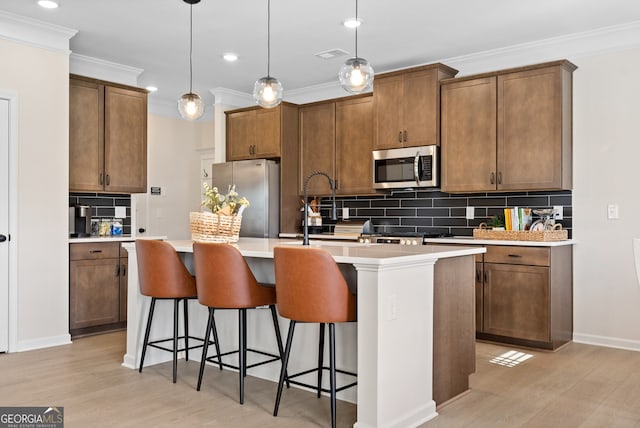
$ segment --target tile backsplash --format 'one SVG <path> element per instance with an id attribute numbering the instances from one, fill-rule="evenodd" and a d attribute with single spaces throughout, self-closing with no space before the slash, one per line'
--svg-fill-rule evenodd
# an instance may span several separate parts
<path id="1" fill-rule="evenodd" d="M 100 218 L 111 219 L 115 218 L 115 206 L 126 208 L 126 216 L 122 217 L 123 225 L 123 234 L 127 235 L 131 235 L 131 196 L 128 194 L 111 194 L 89 193 L 75 193 L 69 192 L 69 206 L 76 205 L 87 205 L 92 207 L 92 218 Z"/>
<path id="2" fill-rule="evenodd" d="M 371 220 L 378 232 L 401 232 L 446 233 L 461 236 L 471 236 L 480 223 L 488 221 L 492 215 L 504 214 L 503 209 L 509 207 L 549 208 L 556 206 L 563 206 L 563 220 L 558 220 L 568 232 L 571 238 L 572 218 L 572 191 L 553 191 L 493 193 L 455 194 L 444 193 L 437 189 L 419 189 L 407 191 L 397 191 L 375 195 L 336 198 L 339 219 L 343 207 L 349 208 L 349 215 L 351 220 Z M 322 214 L 325 219 L 330 215 L 330 198 L 323 198 L 322 203 Z M 474 220 L 466 219 L 466 206 L 474 207 Z M 534 214 L 534 221 L 539 217 Z M 327 231 L 331 231 L 329 226 Z"/>

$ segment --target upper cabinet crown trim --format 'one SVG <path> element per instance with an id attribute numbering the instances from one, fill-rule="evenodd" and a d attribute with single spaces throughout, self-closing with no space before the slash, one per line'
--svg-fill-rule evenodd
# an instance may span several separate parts
<path id="1" fill-rule="evenodd" d="M 489 72 L 445 79 L 441 80 L 440 84 L 447 84 L 489 77 L 493 77 L 504 74 L 518 72 L 533 70 L 543 68 L 559 66 L 565 68 L 567 71 L 572 72 L 578 68 L 575 64 L 567 60 L 557 60 L 559 61 L 554 61 L 529 65 L 525 66 L 512 68 Z"/>

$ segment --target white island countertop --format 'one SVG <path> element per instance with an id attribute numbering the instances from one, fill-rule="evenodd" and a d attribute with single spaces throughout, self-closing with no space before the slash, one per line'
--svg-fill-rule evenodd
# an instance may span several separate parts
<path id="1" fill-rule="evenodd" d="M 418 426 L 438 415 L 433 397 L 434 282 L 435 266 L 439 259 L 465 261 L 469 268 L 464 274 L 466 287 L 473 289 L 475 282 L 475 254 L 486 252 L 486 248 L 478 246 L 411 246 L 387 244 L 368 244 L 356 242 L 311 240 L 311 246 L 328 251 L 343 268 L 349 268 L 356 274 L 358 315 L 355 334 L 349 334 L 350 323 L 344 323 L 340 360 L 350 369 L 356 369 L 358 374 L 357 390 L 344 390 L 344 399 L 357 402 L 357 417 L 356 428 L 399 428 Z M 129 257 L 127 347 L 123 365 L 134 369 L 139 365 L 144 325 L 150 299 L 139 294 L 136 250 L 134 243 L 124 243 Z M 241 238 L 235 245 L 246 259 L 257 280 L 266 283 L 273 282 L 273 247 L 278 246 L 300 246 L 302 241 L 290 239 Z M 155 319 L 151 337 L 169 337 L 172 330 L 171 310 L 166 310 Z M 204 331 L 207 319 L 205 308 L 193 301 L 189 324 L 194 331 Z M 193 243 L 189 240 L 168 242 L 175 247 L 189 269 L 193 269 Z M 296 354 L 293 363 L 305 368 L 317 365 L 317 352 L 313 346 Z M 222 344 L 236 343 L 237 339 L 229 333 L 232 322 L 218 317 L 218 334 Z M 266 379 L 278 380 L 279 367 L 275 364 L 257 367 L 252 373 Z M 271 336 L 260 330 L 252 335 L 257 349 L 271 350 L 276 345 L 262 340 Z M 166 361 L 171 357 L 150 350 L 145 365 Z M 472 331 L 474 318 L 470 316 L 463 329 Z M 315 342 L 317 336 L 303 336 L 301 340 Z M 269 325 L 256 320 L 254 326 Z M 473 307 L 476 303 L 468 300 L 467 306 Z"/>
<path id="2" fill-rule="evenodd" d="M 456 257 L 486 252 L 484 248 L 465 247 L 455 246 L 448 247 L 438 246 L 412 246 L 385 244 L 369 244 L 347 241 L 334 241 L 310 240 L 310 246 L 320 248 L 329 252 L 338 263 L 362 263 L 376 265 L 391 265 L 422 260 L 430 260 L 434 261 L 440 258 Z M 245 257 L 265 258 L 273 259 L 273 247 L 290 245 L 301 246 L 302 240 L 282 239 L 241 238 L 235 245 Z M 192 241 L 185 240 L 181 241 L 168 241 L 175 247 L 178 252 L 192 252 Z"/>

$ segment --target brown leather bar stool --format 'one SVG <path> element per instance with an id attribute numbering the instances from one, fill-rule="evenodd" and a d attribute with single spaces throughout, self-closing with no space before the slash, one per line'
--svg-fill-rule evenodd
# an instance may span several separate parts
<path id="1" fill-rule="evenodd" d="M 198 299 L 201 304 L 209 308 L 209 319 L 205 337 L 209 337 L 212 326 L 215 326 L 214 319 L 214 309 L 237 309 L 239 317 L 239 345 L 238 350 L 222 353 L 217 348 L 217 356 L 207 357 L 208 346 L 205 342 L 198 380 L 197 390 L 200 390 L 205 365 L 205 361 L 217 363 L 222 371 L 223 365 L 239 370 L 239 388 L 240 404 L 244 403 L 244 378 L 247 373 L 247 369 L 282 359 L 283 350 L 282 341 L 275 306 L 276 300 L 275 289 L 258 283 L 241 253 L 233 245 L 218 243 L 193 243 L 193 249 Z M 247 336 L 246 319 L 247 309 L 253 309 L 261 306 L 269 306 L 274 327 L 279 354 L 275 355 L 247 347 Z M 247 351 L 265 356 L 270 358 L 251 364 L 247 364 Z M 237 353 L 239 357 L 239 362 L 238 366 L 222 362 L 222 357 Z"/>
<path id="2" fill-rule="evenodd" d="M 355 373 L 335 369 L 335 323 L 356 321 L 356 298 L 351 292 L 338 266 L 331 255 L 324 250 L 306 247 L 281 246 L 274 248 L 274 257 L 277 303 L 279 314 L 290 321 L 284 357 L 278 387 L 274 411 L 274 416 L 277 416 L 285 378 L 291 383 L 316 389 L 319 398 L 321 392 L 330 392 L 332 428 L 336 426 L 336 392 L 355 386 L 357 382 L 352 383 L 336 388 L 336 372 L 356 376 Z M 298 373 L 285 375 L 287 368 L 295 327 L 297 322 L 320 323 L 319 367 Z M 329 324 L 330 360 L 330 390 L 322 389 L 322 371 L 328 368 L 323 366 L 324 324 Z M 314 372 L 318 373 L 317 385 L 311 385 L 294 380 L 293 378 Z"/>
<path id="3" fill-rule="evenodd" d="M 196 299 L 196 286 L 194 277 L 188 272 L 173 246 L 166 242 L 155 240 L 135 240 L 138 267 L 140 291 L 142 295 L 151 297 L 151 301 L 144 339 L 139 371 L 142 372 L 147 346 L 152 347 L 173 353 L 173 383 L 176 383 L 177 357 L 178 352 L 185 351 L 185 359 L 188 360 L 188 350 L 202 347 L 208 341 L 188 335 L 188 299 Z M 173 300 L 174 305 L 173 324 L 173 337 L 171 338 L 149 341 L 149 338 L 156 301 L 167 299 Z M 180 300 L 184 302 L 184 336 L 179 336 L 178 329 L 179 307 Z M 161 345 L 163 342 L 173 341 L 173 346 L 169 348 Z M 177 344 L 180 339 L 184 339 L 184 347 L 179 349 Z M 201 342 L 196 345 L 189 346 L 189 339 Z"/>

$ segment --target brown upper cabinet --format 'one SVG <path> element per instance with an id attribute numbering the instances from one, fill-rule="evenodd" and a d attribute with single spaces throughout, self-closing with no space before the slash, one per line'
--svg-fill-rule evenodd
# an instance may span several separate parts
<path id="1" fill-rule="evenodd" d="M 69 120 L 69 190 L 74 191 L 90 191 L 112 193 L 146 193 L 147 179 L 147 90 L 116 84 L 74 75 L 70 76 Z"/>
<path id="2" fill-rule="evenodd" d="M 441 175 L 442 191 L 449 192 L 559 190 L 572 188 L 572 73 L 577 67 L 568 61 L 565 60 L 442 81 L 442 137 L 441 146 L 442 160 Z"/>
<path id="3" fill-rule="evenodd" d="M 375 77 L 373 95 L 374 103 L 374 149 L 379 149 L 440 144 L 440 80 L 454 77 L 458 71 L 439 63 L 374 76 Z"/>
<path id="4" fill-rule="evenodd" d="M 372 95 L 363 95 L 308 104 L 300 107 L 300 160 L 299 193 L 303 194 L 304 179 L 316 170 L 325 172 L 336 182 L 336 193 L 342 195 L 351 195 L 373 193 L 371 173 L 372 163 L 371 157 L 373 126 L 373 106 Z M 328 181 L 320 176 L 308 182 L 308 195 L 319 196 L 332 194 Z"/>
<path id="5" fill-rule="evenodd" d="M 290 129 L 287 125 L 289 116 L 297 114 L 297 106 L 282 102 L 279 106 L 271 109 L 266 109 L 258 106 L 229 111 L 225 112 L 226 116 L 226 160 L 230 161 L 263 158 L 272 159 L 281 157 L 282 140 Z"/>

